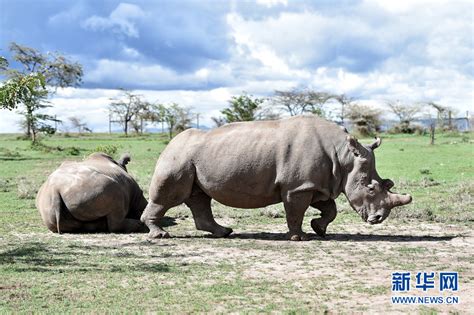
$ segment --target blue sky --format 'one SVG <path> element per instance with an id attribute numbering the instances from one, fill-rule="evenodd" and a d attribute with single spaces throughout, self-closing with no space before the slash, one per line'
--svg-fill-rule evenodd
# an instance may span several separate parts
<path id="1" fill-rule="evenodd" d="M 151 101 L 177 102 L 200 113 L 205 124 L 211 125 L 209 117 L 218 115 L 230 97 L 245 91 L 257 96 L 270 96 L 275 89 L 308 88 L 335 93 L 345 93 L 373 106 L 381 106 L 387 99 L 409 102 L 430 100 L 453 107 L 461 114 L 473 109 L 474 44 L 473 1 L 384 1 L 378 0 L 356 1 L 295 1 L 273 0 L 237 1 L 102 1 L 0 0 L 0 54 L 9 57 L 8 44 L 13 41 L 45 51 L 59 51 L 84 65 L 84 82 L 80 88 L 59 90 L 52 100 L 54 106 L 49 112 L 63 119 L 73 115 L 84 117 L 95 131 L 106 130 L 108 98 L 119 96 L 118 87 L 133 89 Z M 13 112 L 1 111 L 2 116 L 9 118 L 0 120 L 0 132 L 16 131 L 18 116 Z"/>

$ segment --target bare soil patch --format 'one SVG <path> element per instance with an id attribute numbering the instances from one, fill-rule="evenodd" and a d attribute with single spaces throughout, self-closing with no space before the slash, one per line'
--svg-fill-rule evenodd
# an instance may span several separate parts
<path id="1" fill-rule="evenodd" d="M 327 238 L 319 238 L 315 234 L 309 242 L 289 242 L 284 239 L 285 226 L 256 225 L 247 230 L 238 230 L 228 239 L 217 239 L 192 229 L 192 219 L 182 219 L 179 224 L 168 228 L 174 237 L 170 239 L 149 240 L 146 234 L 120 235 L 95 234 L 83 235 L 67 235 L 39 234 L 35 236 L 18 235 L 18 237 L 57 238 L 64 242 L 79 242 L 83 245 L 76 251 L 102 250 L 117 256 L 131 256 L 149 264 L 198 264 L 207 266 L 209 274 L 223 273 L 219 266 L 228 266 L 221 280 L 211 277 L 207 279 L 200 274 L 193 279 L 200 284 L 209 284 L 218 281 L 231 282 L 237 280 L 275 283 L 286 289 L 285 295 L 293 294 L 295 299 L 307 304 L 312 310 L 325 309 L 336 312 L 368 311 L 373 312 L 411 312 L 421 310 L 420 306 L 406 305 L 392 305 L 391 300 L 391 272 L 410 271 L 413 277 L 418 271 L 459 271 L 460 289 L 456 294 L 462 303 L 455 305 L 430 305 L 433 309 L 443 312 L 454 312 L 469 313 L 469 306 L 474 305 L 474 275 L 473 266 L 474 246 L 474 234 L 471 227 L 436 223 L 416 223 L 400 225 L 392 222 L 373 227 L 357 223 L 333 226 Z M 441 295 L 446 296 L 451 294 L 435 290 L 425 293 L 419 290 L 412 290 L 411 295 Z M 280 298 L 272 292 L 262 292 L 261 300 Z M 174 284 L 173 280 L 169 279 L 163 283 Z"/>

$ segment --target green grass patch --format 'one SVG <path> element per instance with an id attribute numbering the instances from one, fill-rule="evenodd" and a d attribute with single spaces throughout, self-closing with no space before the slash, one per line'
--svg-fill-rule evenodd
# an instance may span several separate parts
<path id="1" fill-rule="evenodd" d="M 472 255 L 462 247 L 451 249 L 449 239 L 472 230 L 474 219 L 474 167 L 472 134 L 438 134 L 435 146 L 430 146 L 428 136 L 386 135 L 381 147 L 376 150 L 377 168 L 380 176 L 395 180 L 394 191 L 413 194 L 413 204 L 393 210 L 389 220 L 381 226 L 367 226 L 351 208 L 343 195 L 337 201 L 339 212 L 335 221 L 328 229 L 328 239 L 317 238 L 307 243 L 292 243 L 284 240 L 286 225 L 283 207 L 279 205 L 249 210 L 229 208 L 213 202 L 214 212 L 217 221 L 234 228 L 237 236 L 226 239 L 214 239 L 195 229 L 190 210 L 183 205 L 170 210 L 165 221 L 171 234 L 178 237 L 168 240 L 148 241 L 145 235 L 53 235 L 43 226 L 34 204 L 34 197 L 47 176 L 65 160 L 80 160 L 96 151 L 106 152 L 116 158 L 127 151 L 133 158 L 127 167 L 147 195 L 156 161 L 168 141 L 165 135 L 148 135 L 129 137 L 113 134 L 94 134 L 81 136 L 55 136 L 44 138 L 40 147 L 34 148 L 16 135 L 0 135 L 0 313 L 144 313 L 148 312 L 179 313 L 205 312 L 220 313 L 285 313 L 364 312 L 372 309 L 365 303 L 369 299 L 389 296 L 391 270 L 436 270 L 457 264 L 452 268 L 466 274 L 472 271 Z M 423 231 L 432 226 L 446 226 L 447 237 L 437 239 L 441 232 Z M 309 221 L 319 213 L 311 208 L 305 216 L 304 229 L 310 233 Z M 410 238 L 409 225 L 420 237 Z M 382 273 L 384 278 L 372 278 L 376 273 Z M 466 276 L 464 281 L 474 281 Z"/>

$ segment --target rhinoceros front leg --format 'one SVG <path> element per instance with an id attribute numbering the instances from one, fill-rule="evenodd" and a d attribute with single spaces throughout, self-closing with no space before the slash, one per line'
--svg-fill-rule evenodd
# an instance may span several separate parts
<path id="1" fill-rule="evenodd" d="M 288 239 L 294 241 L 304 241 L 309 240 L 308 235 L 302 231 L 302 225 L 304 217 L 305 212 L 309 206 L 313 195 L 312 192 L 300 192 L 298 193 L 293 193 L 283 200 L 286 216 L 287 223 L 289 230 L 287 234 Z"/>
<path id="2" fill-rule="evenodd" d="M 331 199 L 324 201 L 319 201 L 311 204 L 311 206 L 320 210 L 321 212 L 321 217 L 311 220 L 311 226 L 316 233 L 318 235 L 322 237 L 326 236 L 326 230 L 328 225 L 336 218 L 337 212 L 335 201 Z"/>
<path id="3" fill-rule="evenodd" d="M 155 202 L 150 201 L 146 207 L 140 219 L 150 230 L 148 236 L 151 238 L 169 238 L 170 236 L 168 232 L 164 230 L 159 226 L 159 222 L 161 218 L 163 218 L 165 214 L 169 208 L 159 204 L 153 203 Z"/>
<path id="4" fill-rule="evenodd" d="M 224 227 L 218 224 L 215 220 L 212 213 L 211 204 L 211 198 L 203 192 L 199 191 L 193 191 L 192 195 L 184 202 L 191 210 L 195 223 L 196 229 L 211 232 L 214 236 L 221 237 L 225 237 L 231 234 L 234 231 L 230 228 Z"/>

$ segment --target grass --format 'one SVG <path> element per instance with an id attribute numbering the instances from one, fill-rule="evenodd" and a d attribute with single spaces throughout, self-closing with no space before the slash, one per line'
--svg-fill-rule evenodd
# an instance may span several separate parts
<path id="1" fill-rule="evenodd" d="M 152 135 L 125 138 L 119 135 L 98 134 L 93 136 L 44 138 L 42 147 L 32 149 L 27 141 L 18 140 L 16 135 L 0 135 L 0 313 L 57 313 L 154 312 L 177 313 L 203 312 L 278 313 L 375 312 L 389 311 L 402 312 L 466 312 L 464 304 L 445 309 L 390 304 L 390 275 L 392 271 L 449 270 L 459 271 L 463 281 L 460 293 L 465 301 L 474 295 L 472 289 L 474 281 L 472 263 L 472 229 L 474 225 L 474 192 L 473 135 L 440 134 L 435 145 L 430 147 L 428 137 L 387 135 L 376 152 L 378 173 L 384 178 L 392 178 L 396 184 L 394 190 L 413 194 L 414 201 L 411 205 L 394 210 L 388 222 L 377 226 L 367 226 L 350 207 L 343 196 L 337 200 L 339 212 L 337 219 L 328 229 L 329 236 L 324 239 L 315 237 L 309 242 L 295 243 L 285 241 L 286 226 L 282 206 L 277 205 L 257 210 L 234 209 L 213 203 L 216 220 L 235 229 L 235 235 L 227 239 L 215 239 L 195 229 L 190 212 L 184 205 L 168 211 L 166 221 L 167 228 L 175 238 L 149 241 L 145 234 L 119 235 L 115 234 L 57 235 L 46 231 L 34 206 L 34 197 L 38 188 L 48 175 L 65 160 L 80 160 L 98 149 L 107 150 L 117 158 L 124 152 L 131 152 L 132 160 L 127 167 L 147 194 L 156 160 L 165 146 L 166 136 Z M 309 232 L 309 220 L 318 214 L 317 210 L 308 210 L 303 228 Z"/>

